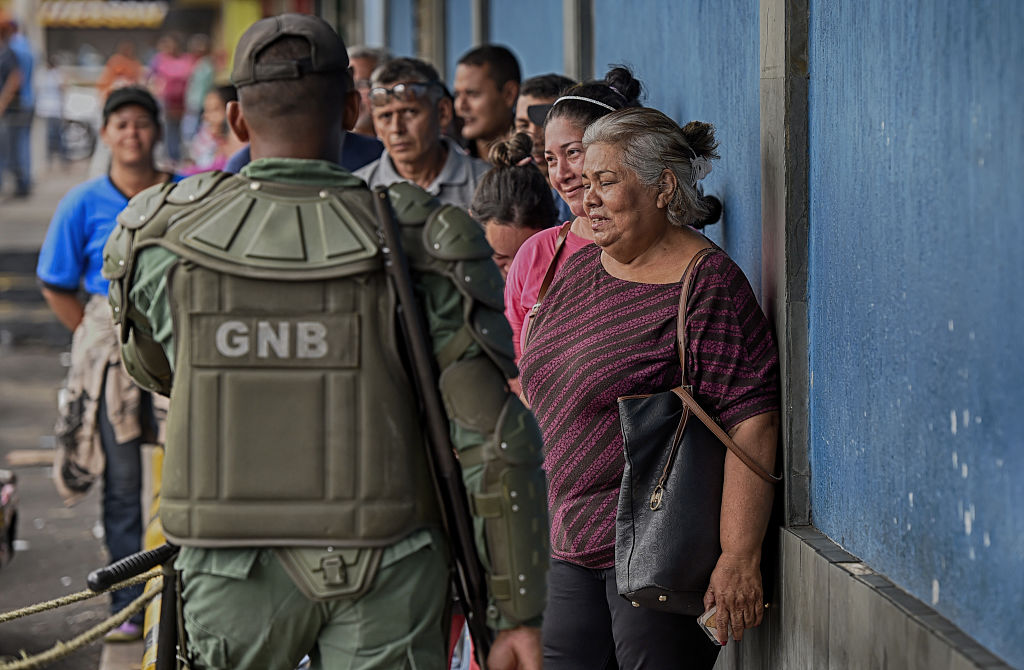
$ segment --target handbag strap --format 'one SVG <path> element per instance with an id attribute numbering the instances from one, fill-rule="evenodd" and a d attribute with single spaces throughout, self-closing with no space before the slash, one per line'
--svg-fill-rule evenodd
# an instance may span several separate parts
<path id="1" fill-rule="evenodd" d="M 757 475 L 768 483 L 776 484 L 783 482 L 782 477 L 774 475 L 768 472 L 741 449 L 727 433 L 704 411 L 693 397 L 688 393 L 684 387 L 677 387 L 671 391 L 676 394 L 690 412 L 704 423 L 713 434 L 749 468 Z"/>
<path id="2" fill-rule="evenodd" d="M 698 251 L 691 259 L 682 278 L 682 288 L 678 308 L 676 339 L 679 359 L 682 370 L 682 381 L 684 386 L 688 385 L 688 378 L 686 360 L 686 310 L 695 270 L 700 261 L 709 254 L 717 250 L 717 247 L 711 246 Z"/>
<path id="3" fill-rule="evenodd" d="M 715 436 L 749 468 L 762 479 L 770 483 L 781 483 L 782 478 L 768 472 L 740 448 L 734 441 L 700 406 L 687 390 L 688 380 L 686 361 L 686 308 L 696 268 L 703 258 L 717 250 L 714 246 L 702 249 L 695 254 L 688 265 L 682 279 L 683 286 L 680 297 L 677 322 L 677 345 L 682 374 L 683 385 L 672 390 L 680 399 L 685 407 L 712 431 Z"/>
<path id="4" fill-rule="evenodd" d="M 556 238 L 553 255 L 550 261 L 545 274 L 535 303 L 528 313 L 525 328 L 524 342 L 529 342 L 531 328 L 534 320 L 549 289 L 558 267 L 558 261 L 565 246 L 566 241 L 572 225 L 572 221 L 567 221 L 562 225 Z"/>

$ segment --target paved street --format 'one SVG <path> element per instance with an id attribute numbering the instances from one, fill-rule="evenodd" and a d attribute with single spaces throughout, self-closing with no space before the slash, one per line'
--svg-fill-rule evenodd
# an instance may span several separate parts
<path id="1" fill-rule="evenodd" d="M 61 359 L 70 337 L 49 313 L 38 292 L 32 275 L 36 256 L 54 207 L 66 190 L 87 178 L 87 166 L 83 163 L 49 173 L 36 169 L 34 194 L 28 199 L 0 199 L 0 467 L 13 469 L 18 477 L 19 500 L 18 549 L 12 562 L 0 568 L 0 610 L 6 611 L 82 590 L 89 571 L 106 562 L 99 519 L 99 490 L 91 492 L 85 501 L 72 508 L 65 507 L 52 484 L 50 463 L 53 453 L 53 431 L 57 392 L 65 370 Z M 32 654 L 48 649 L 58 640 L 67 640 L 95 625 L 108 615 L 107 597 L 102 597 L 0 625 L 0 657 L 19 656 L 23 651 Z M 101 665 L 101 655 L 112 655 L 102 644 L 94 644 L 48 667 L 63 670 L 94 670 Z M 138 667 L 142 645 L 131 645 L 125 651 L 134 664 L 104 665 L 108 668 Z"/>

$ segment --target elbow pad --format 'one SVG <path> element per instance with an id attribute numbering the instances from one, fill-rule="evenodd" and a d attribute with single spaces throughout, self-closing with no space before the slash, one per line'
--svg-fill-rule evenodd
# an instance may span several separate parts
<path id="1" fill-rule="evenodd" d="M 545 476 L 541 467 L 543 459 L 541 434 L 532 413 L 506 389 L 503 373 L 487 358 L 477 357 L 452 364 L 441 376 L 440 385 L 450 416 L 459 426 L 486 436 L 484 443 L 459 454 L 463 468 L 483 465 L 478 485 L 468 492 L 473 515 L 482 521 L 487 552 L 484 562 L 489 574 L 489 588 L 498 612 L 488 612 L 491 622 L 501 615 L 512 622 L 523 623 L 541 615 L 546 601 L 546 576 L 549 554 Z"/>

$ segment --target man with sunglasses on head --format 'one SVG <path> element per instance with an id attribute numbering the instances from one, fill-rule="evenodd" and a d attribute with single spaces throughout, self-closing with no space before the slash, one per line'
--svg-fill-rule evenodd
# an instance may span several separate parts
<path id="1" fill-rule="evenodd" d="M 453 116 L 452 102 L 435 69 L 420 59 L 398 58 L 380 67 L 373 73 L 369 97 L 376 134 L 384 142 L 385 150 L 380 159 L 355 172 L 371 187 L 405 181 L 418 185 L 444 203 L 466 208 L 471 201 L 480 178 L 490 167 L 487 163 L 464 154 L 454 141 L 441 133 Z"/>

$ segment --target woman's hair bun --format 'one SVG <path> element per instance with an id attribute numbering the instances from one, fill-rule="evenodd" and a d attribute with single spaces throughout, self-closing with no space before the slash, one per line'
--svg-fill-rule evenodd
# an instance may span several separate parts
<path id="1" fill-rule="evenodd" d="M 498 167 L 508 166 L 509 167 L 517 165 L 525 159 L 532 156 L 533 142 L 531 136 L 524 132 L 517 132 L 506 139 L 495 143 L 490 147 L 488 159 L 491 164 Z"/>
<path id="2" fill-rule="evenodd" d="M 713 195 L 708 195 L 700 197 L 700 200 L 707 212 L 701 219 L 692 224 L 694 228 L 701 229 L 708 225 L 716 224 L 721 218 L 723 210 L 723 206 L 721 200 L 717 197 Z"/>
<path id="3" fill-rule="evenodd" d="M 715 138 L 715 127 L 711 124 L 699 121 L 691 121 L 680 129 L 685 138 L 687 143 L 698 156 L 703 156 L 709 159 L 715 158 L 719 158 L 717 151 L 718 144 Z"/>
<path id="4" fill-rule="evenodd" d="M 635 78 L 630 70 L 625 65 L 613 65 L 604 77 L 604 81 L 618 93 L 623 99 L 623 107 L 639 106 L 639 99 L 642 93 L 642 85 L 640 81 Z"/>

